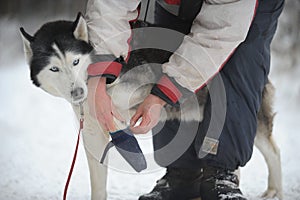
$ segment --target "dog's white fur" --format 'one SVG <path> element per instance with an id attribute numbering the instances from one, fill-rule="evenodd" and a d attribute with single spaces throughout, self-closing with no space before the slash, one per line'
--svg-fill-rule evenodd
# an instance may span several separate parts
<path id="1" fill-rule="evenodd" d="M 55 96 L 63 97 L 72 104 L 78 120 L 80 116 L 78 103 L 84 101 L 83 105 L 84 111 L 84 122 L 83 139 L 89 166 L 91 186 L 91 198 L 94 200 L 102 200 L 106 199 L 107 167 L 99 163 L 100 158 L 105 147 L 109 140 L 108 134 L 103 131 L 94 117 L 90 113 L 89 105 L 84 100 L 90 92 L 94 93 L 96 91 L 88 91 L 87 82 L 87 75 L 86 70 L 88 65 L 91 61 L 89 55 L 74 54 L 73 52 L 68 52 L 63 55 L 55 43 L 53 46 L 60 58 L 55 57 L 50 60 L 50 64 L 43 69 L 37 76 L 43 90 Z M 276 196 L 282 199 L 281 171 L 280 156 L 279 150 L 272 137 L 272 133 L 269 128 L 263 123 L 259 123 L 255 144 L 257 148 L 261 151 L 267 163 L 269 172 L 268 187 L 263 196 L 268 198 Z M 117 80 L 114 84 L 110 85 L 107 89 L 120 113 L 128 120 L 129 120 L 134 111 L 134 107 L 143 101 L 143 100 L 150 91 L 151 85 L 130 84 Z M 88 41 L 87 25 L 82 16 L 74 33 L 75 38 L 81 40 Z M 183 120 L 202 120 L 202 116 L 198 114 L 203 112 L 203 107 L 198 108 L 201 110 L 195 110 L 191 104 L 187 103 L 186 110 L 188 114 L 181 116 Z M 29 63 L 33 53 L 30 47 L 30 43 L 26 38 L 22 36 L 24 45 L 24 50 L 27 61 Z M 74 87 L 80 87 L 84 89 L 84 93 L 81 99 L 74 101 L 70 93 Z M 61 73 L 54 73 L 49 70 L 53 65 L 60 66 Z M 143 68 L 137 68 L 132 73 L 137 75 L 144 71 L 147 66 Z M 75 59 L 80 59 L 78 66 L 71 66 Z M 125 128 L 124 125 L 116 120 L 117 128 Z M 274 91 L 270 83 L 266 89 L 270 92 Z M 176 118 L 177 116 L 175 112 L 170 118 Z M 149 81 L 155 80 L 153 74 L 153 80 L 150 74 Z M 264 101 L 270 103 L 271 99 Z"/>

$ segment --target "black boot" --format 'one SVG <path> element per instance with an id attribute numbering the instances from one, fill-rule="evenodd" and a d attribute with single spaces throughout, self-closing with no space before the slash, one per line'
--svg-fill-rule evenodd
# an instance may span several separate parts
<path id="1" fill-rule="evenodd" d="M 208 173 L 203 176 L 200 187 L 200 192 L 201 200 L 246 200 L 239 188 L 239 181 L 237 175 L 232 172 L 233 171 L 225 170 L 217 170 L 217 172 L 213 175 Z"/>
<path id="2" fill-rule="evenodd" d="M 237 200 L 246 200 L 246 198 L 242 196 L 242 194 L 238 187 L 238 180 L 236 175 L 229 171 L 209 167 L 211 168 L 204 168 L 197 170 L 184 169 L 172 168 L 167 168 L 166 175 L 159 180 L 154 188 L 150 193 L 140 196 L 139 200 L 189 200 L 195 198 L 200 197 L 204 200 L 224 200 L 228 199 Z"/>
<path id="3" fill-rule="evenodd" d="M 186 200 L 197 197 L 199 193 L 199 185 L 202 174 L 201 170 L 180 169 L 178 168 L 167 168 L 166 174 L 159 180 L 154 188 L 150 193 L 140 196 L 139 199 L 140 200 Z"/>

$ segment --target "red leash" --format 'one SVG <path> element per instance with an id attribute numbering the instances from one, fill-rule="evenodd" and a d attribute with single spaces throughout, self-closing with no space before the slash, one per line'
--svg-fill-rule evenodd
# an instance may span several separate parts
<path id="1" fill-rule="evenodd" d="M 78 133 L 77 141 L 75 151 L 73 157 L 72 163 L 70 168 L 67 180 L 65 185 L 63 197 L 63 200 L 67 200 L 66 199 L 68 188 L 72 175 L 76 160 L 77 156 L 78 149 L 80 140 L 80 135 L 83 128 L 83 121 L 84 123 L 83 114 L 83 109 L 81 104 L 80 107 L 80 113 L 81 111 L 80 125 Z"/>

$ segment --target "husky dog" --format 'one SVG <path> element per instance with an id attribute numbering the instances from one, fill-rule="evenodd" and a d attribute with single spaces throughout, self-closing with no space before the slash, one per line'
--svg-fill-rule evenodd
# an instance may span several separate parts
<path id="1" fill-rule="evenodd" d="M 89 93 L 87 85 L 87 67 L 92 61 L 92 53 L 93 48 L 89 42 L 87 25 L 85 19 L 79 14 L 77 18 L 74 22 L 64 21 L 51 22 L 44 25 L 32 36 L 25 32 L 22 27 L 21 30 L 26 60 L 30 67 L 30 73 L 33 84 L 41 88 L 52 95 L 64 98 L 71 103 L 78 118 L 80 117 L 79 106 L 82 103 L 84 110 L 84 120 L 83 139 L 90 172 L 91 190 L 91 198 L 95 200 L 102 200 L 106 199 L 107 167 L 98 163 L 105 147 L 109 141 L 109 135 L 99 126 L 95 117 L 91 114 L 86 100 Z M 258 115 L 258 127 L 255 142 L 256 147 L 261 151 L 266 161 L 269 170 L 268 185 L 266 192 L 262 195 L 265 197 L 272 197 L 276 196 L 282 199 L 282 188 L 280 154 L 279 150 L 275 143 L 272 136 L 273 115 L 272 104 L 274 88 L 269 81 L 264 89 L 262 105 Z M 150 92 L 152 85 L 148 83 L 155 83 L 157 79 L 157 74 L 151 67 L 147 65 L 143 67 L 130 68 L 131 73 L 122 72 L 120 78 L 113 83 L 107 86 L 107 91 L 111 95 L 115 105 L 123 116 L 129 120 L 134 110 Z M 179 113 L 177 109 L 170 107 L 166 107 L 167 118 L 179 118 L 186 121 L 193 120 L 202 120 L 202 116 L 196 118 L 203 110 L 208 90 L 204 89 L 197 93 L 197 106 L 200 109 L 194 109 L 192 104 L 187 100 L 181 107 L 186 107 L 187 113 L 183 112 Z M 117 128 L 125 128 L 126 126 L 116 120 Z M 139 59 L 128 62 L 137 62 Z M 128 68 L 123 70 L 130 72 Z"/>

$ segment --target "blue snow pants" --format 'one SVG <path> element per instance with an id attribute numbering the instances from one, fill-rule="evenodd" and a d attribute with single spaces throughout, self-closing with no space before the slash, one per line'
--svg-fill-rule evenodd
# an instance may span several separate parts
<path id="1" fill-rule="evenodd" d="M 203 157 L 199 157 L 202 147 L 210 122 L 212 114 L 212 105 L 210 95 L 208 96 L 204 112 L 204 117 L 201 123 L 195 121 L 189 122 L 182 122 L 178 120 L 168 120 L 163 124 L 159 124 L 153 131 L 153 140 L 156 162 L 160 165 L 166 167 L 191 168 L 199 168 L 209 166 L 224 168 L 230 170 L 234 170 L 240 166 L 244 166 L 250 160 L 253 150 L 254 140 L 257 128 L 257 114 L 261 106 L 263 88 L 268 80 L 268 76 L 270 68 L 270 45 L 277 28 L 278 18 L 283 8 L 284 0 L 259 0 L 258 3 L 257 11 L 245 41 L 240 44 L 227 62 L 217 76 L 220 77 L 225 88 L 226 102 L 226 111 L 224 124 L 222 126 L 221 133 L 217 142 L 217 150 L 215 154 L 208 154 Z M 184 33 L 188 33 L 192 23 L 178 18 L 166 11 L 158 4 L 156 4 L 155 15 L 155 24 L 159 26 L 175 29 Z M 172 141 L 180 133 L 187 136 L 193 136 L 193 140 L 188 147 L 184 147 L 171 145 Z M 218 88 L 220 81 L 215 77 L 209 83 L 210 88 L 209 93 L 218 93 Z M 184 149 L 180 156 L 174 157 L 173 161 L 165 161 L 172 153 L 180 148 Z M 206 143 L 216 145 L 216 141 L 205 141 Z M 218 115 L 218 110 L 215 111 Z"/>

